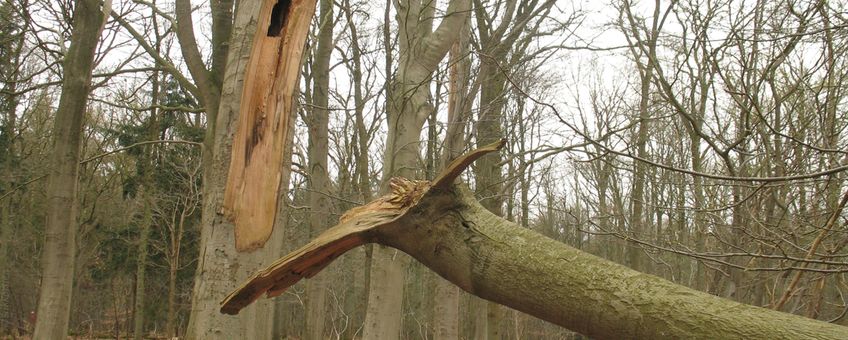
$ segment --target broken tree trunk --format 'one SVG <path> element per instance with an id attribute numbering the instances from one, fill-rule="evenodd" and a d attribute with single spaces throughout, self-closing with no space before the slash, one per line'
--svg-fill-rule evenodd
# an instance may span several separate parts
<path id="1" fill-rule="evenodd" d="M 284 234 L 279 230 L 270 236 L 272 240 L 259 249 L 249 252 L 238 249 L 234 237 L 243 235 L 230 220 L 221 215 L 228 173 L 233 152 L 243 151 L 244 145 L 234 141 L 240 119 L 248 113 L 239 111 L 243 106 L 245 87 L 256 88 L 254 83 L 260 70 L 253 68 L 253 81 L 247 81 L 248 67 L 257 67 L 250 62 L 258 57 L 254 54 L 258 39 L 263 40 L 271 26 L 269 2 L 273 5 L 275 0 L 239 1 L 234 16 L 226 61 L 226 70 L 221 75 L 222 80 L 216 122 L 210 122 L 205 144 L 211 147 L 204 150 L 204 168 L 203 204 L 197 268 L 192 293 L 191 313 L 186 333 L 186 339 L 272 339 L 274 308 L 272 301 L 254 304 L 237 318 L 226 317 L 217 312 L 220 299 L 259 269 L 279 257 L 282 243 L 278 238 Z M 275 167 L 272 162 L 265 163 L 270 173 L 279 174 L 280 178 L 266 184 L 270 187 L 288 187 L 291 132 L 267 130 L 263 142 L 270 142 L 272 132 L 285 135 L 284 147 L 278 148 L 282 162 Z M 287 119 L 294 116 L 284 110 L 276 111 L 268 110 L 269 114 L 280 115 Z M 261 230 L 266 233 L 271 232 L 272 221 L 263 221 Z M 249 195 L 253 189 L 245 186 L 243 191 L 229 192 L 236 195 Z M 269 201 L 262 202 L 262 209 L 268 204 L 276 206 L 277 197 L 273 196 Z M 283 227 L 286 220 L 278 213 L 276 228 Z M 274 96 L 291 97 L 291 93 L 275 92 Z M 289 121 L 277 124 L 283 127 L 293 127 L 293 123 Z M 216 1 L 212 4 L 226 5 L 229 1 Z M 256 202 L 252 196 L 243 198 L 251 202 Z M 251 166 L 259 166 L 258 162 L 251 159 Z M 244 220 L 239 219 L 240 228 L 244 226 Z M 220 11 L 229 11 L 224 7 L 220 7 Z M 241 204 L 239 208 L 251 208 Z M 255 238 L 261 240 L 269 236 Z M 265 71 L 271 73 L 274 69 Z"/>
<path id="2" fill-rule="evenodd" d="M 238 129 L 234 138 L 224 200 L 223 212 L 235 225 L 235 241 L 238 252 L 251 251 L 262 248 L 272 233 L 278 205 L 280 185 L 283 174 L 283 153 L 294 103 L 293 93 L 296 89 L 302 53 L 310 22 L 314 14 L 317 0 L 264 0 L 259 16 L 259 21 L 245 75 L 238 121 Z"/>
<path id="3" fill-rule="evenodd" d="M 641 273 L 573 248 L 516 225 L 489 212 L 476 201 L 466 188 L 453 185 L 454 179 L 475 159 L 502 146 L 502 142 L 475 151 L 456 160 L 433 182 L 393 179 L 391 193 L 345 214 L 338 225 L 330 229 L 305 246 L 281 259 L 259 273 L 223 301 L 221 313 L 235 314 L 262 295 L 276 296 L 301 279 L 313 276 L 341 254 L 355 247 L 372 242 L 394 247 L 409 254 L 448 280 L 472 294 L 510 307 L 595 338 L 787 339 L 794 338 L 817 339 L 848 339 L 848 328 L 767 309 L 746 305 L 687 288 L 648 274 Z"/>

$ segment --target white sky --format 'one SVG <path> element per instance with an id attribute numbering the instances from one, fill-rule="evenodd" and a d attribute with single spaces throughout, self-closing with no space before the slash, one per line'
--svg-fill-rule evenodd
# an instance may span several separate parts
<path id="1" fill-rule="evenodd" d="M 544 73 L 552 77 L 552 82 L 542 94 L 538 90 L 532 94 L 557 107 L 562 116 L 580 125 L 584 119 L 588 126 L 594 126 L 594 115 L 585 111 L 591 90 L 599 88 L 608 91 L 625 88 L 629 94 L 627 98 L 632 98 L 635 69 L 627 48 L 607 51 L 567 50 L 558 52 L 543 67 Z M 545 37 L 538 42 L 539 47 L 560 44 L 566 46 L 579 47 L 588 44 L 595 48 L 608 48 L 626 45 L 625 35 L 608 25 L 617 20 L 618 14 L 611 1 L 561 1 L 556 4 L 559 11 L 556 18 L 564 18 L 577 9 L 585 12 L 584 19 L 573 35 L 566 38 L 559 36 Z M 364 43 L 369 43 L 365 50 L 374 49 L 378 51 L 370 57 L 377 63 L 375 78 L 371 80 L 379 88 L 384 81 L 381 46 L 376 39 L 381 35 L 384 1 L 362 1 L 356 2 L 359 15 L 368 16 L 358 30 Z M 104 36 L 105 43 L 116 46 L 100 64 L 97 73 L 110 71 L 134 53 L 143 53 L 122 29 L 118 36 Z M 197 10 L 194 14 L 196 34 L 203 54 L 208 56 L 210 36 L 208 1 L 192 1 Z M 537 144 L 563 145 L 570 143 L 576 135 L 549 116 L 541 132 L 542 138 Z M 57 46 L 66 46 L 67 41 L 61 41 L 55 18 L 43 8 L 36 8 L 35 18 L 47 29 L 38 35 L 43 41 L 54 42 Z M 119 90 L 134 86 L 141 86 L 145 81 L 143 76 L 124 75 L 113 79 L 111 85 L 99 89 L 96 96 L 105 100 L 117 96 Z M 584 154 L 565 154 L 551 159 L 557 166 L 559 178 L 574 176 L 569 165 L 571 158 L 584 159 Z M 331 85 L 338 93 L 348 93 L 348 76 L 343 67 L 337 67 L 332 76 Z M 114 2 L 115 10 L 122 11 L 133 6 L 133 14 L 127 19 L 136 20 L 137 16 L 148 15 L 151 10 L 128 0 Z M 708 34 L 714 42 L 720 43 L 730 29 L 728 22 L 733 18 L 716 21 Z M 813 43 L 803 46 L 793 57 L 811 65 L 822 56 L 811 53 L 817 46 Z M 663 29 L 663 39 L 680 38 L 682 29 L 672 14 Z M 167 54 L 187 77 L 177 45 L 172 40 Z M 733 8 L 727 11 L 731 15 L 745 15 L 752 2 L 732 2 Z M 365 111 L 368 118 L 373 119 L 382 109 L 381 98 L 374 99 Z M 650 1 L 643 1 L 635 6 L 639 15 L 650 16 L 654 3 Z M 145 56 L 126 67 L 148 67 L 154 64 Z M 382 141 L 375 141 L 372 165 L 378 164 Z M 173 12 L 172 0 L 157 0 L 165 12 Z M 104 111 L 119 120 L 124 111 L 111 109 Z M 39 80 L 56 80 L 56 75 L 44 74 L 39 76 Z M 135 26 L 138 31 L 150 31 L 136 22 Z M 336 26 L 336 36 L 346 27 Z M 333 126 L 340 129 L 341 121 L 335 120 Z M 840 2 L 833 6 L 841 9 L 846 5 Z M 338 101 L 330 107 L 342 108 Z M 662 1 L 661 6 L 665 8 L 669 1 Z M 613 143 L 615 147 L 623 147 L 622 143 Z M 336 54 L 333 62 L 338 62 L 340 57 Z M 792 27 L 782 28 L 791 31 Z M 562 188 L 566 191 L 575 188 Z"/>

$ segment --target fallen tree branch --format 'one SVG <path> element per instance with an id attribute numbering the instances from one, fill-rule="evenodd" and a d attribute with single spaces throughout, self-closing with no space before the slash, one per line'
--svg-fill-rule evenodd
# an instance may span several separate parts
<path id="1" fill-rule="evenodd" d="M 500 142 L 461 157 L 447 168 L 433 183 L 396 178 L 391 182 L 392 192 L 368 204 L 349 210 L 337 225 L 296 251 L 282 258 L 256 275 L 222 302 L 221 313 L 234 314 L 263 295 L 277 296 L 301 279 L 313 276 L 344 252 L 367 243 L 378 243 L 404 251 L 443 277 L 471 294 L 499 303 L 592 337 L 600 339 L 645 339 L 666 338 L 713 339 L 848 339 L 848 328 L 781 312 L 743 304 L 691 289 L 648 274 L 641 273 L 576 249 L 505 220 L 489 212 L 479 204 L 465 187 L 452 184 L 463 169 L 481 155 L 500 149 Z"/>

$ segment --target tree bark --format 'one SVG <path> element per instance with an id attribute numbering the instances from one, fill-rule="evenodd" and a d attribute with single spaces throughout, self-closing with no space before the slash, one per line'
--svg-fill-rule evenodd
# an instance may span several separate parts
<path id="1" fill-rule="evenodd" d="M 434 108 L 429 104 L 431 75 L 457 39 L 459 31 L 468 16 L 469 0 L 451 0 L 439 26 L 434 31 L 432 23 L 433 4 L 416 1 L 395 1 L 399 34 L 399 49 L 400 59 L 396 76 L 390 81 L 387 88 L 388 96 L 387 110 L 388 132 L 384 157 L 383 190 L 387 190 L 391 178 L 398 176 L 415 178 L 418 166 L 420 133 L 426 119 Z M 401 335 L 403 287 L 406 257 L 391 249 L 377 246 L 373 248 L 367 311 L 363 335 L 364 339 L 396 339 Z"/>
<path id="2" fill-rule="evenodd" d="M 362 49 L 353 10 L 349 0 L 345 0 L 340 9 L 344 12 L 350 36 L 351 54 L 349 68 L 353 88 L 355 133 L 352 135 L 356 142 L 353 153 L 355 167 L 352 180 L 357 196 L 361 202 L 369 202 L 372 198 L 371 177 L 369 171 L 369 142 L 371 138 L 371 134 L 365 122 L 364 112 L 366 104 L 366 99 L 363 93 L 364 84 L 363 79 Z M 359 332 L 364 322 L 367 300 L 369 276 L 369 270 L 356 270 L 353 275 L 354 281 L 351 288 L 352 293 L 347 295 L 346 302 L 350 316 L 350 323 L 342 337 L 346 339 L 355 337 Z M 365 247 L 350 260 L 354 263 L 360 263 L 370 269 L 372 247 Z"/>
<path id="3" fill-rule="evenodd" d="M 248 252 L 260 249 L 271 236 L 281 195 L 281 178 L 288 176 L 289 168 L 284 166 L 283 151 L 289 147 L 288 126 L 294 107 L 302 54 L 310 23 L 315 11 L 316 0 L 263 0 L 258 9 L 252 8 L 242 15 L 247 3 L 240 4 L 237 21 L 247 17 L 253 21 L 238 21 L 235 26 L 239 29 L 250 27 L 251 36 L 233 37 L 238 40 L 230 44 L 249 42 L 250 49 L 246 67 L 238 75 L 243 75 L 235 135 L 231 138 L 233 147 L 228 150 L 230 160 L 222 210 L 226 217 L 234 223 L 236 249 L 241 252 Z M 236 61 L 231 59 L 228 64 L 231 69 Z"/>
<path id="4" fill-rule="evenodd" d="M 333 45 L 333 2 L 329 0 L 320 0 L 319 29 L 317 45 L 314 54 L 312 69 L 314 75 L 312 104 L 308 121 L 309 141 L 308 147 L 309 197 L 310 215 L 309 219 L 310 237 L 318 236 L 329 224 L 332 205 L 329 199 L 330 183 L 328 168 L 329 140 L 328 135 L 329 113 L 329 85 L 330 61 Z M 307 286 L 306 323 L 305 338 L 309 340 L 323 340 L 326 315 L 326 275 L 310 281 Z"/>
<path id="5" fill-rule="evenodd" d="M 91 76 L 94 65 L 95 52 L 104 21 L 104 13 L 108 8 L 101 9 L 101 2 L 97 0 L 81 0 L 75 2 L 73 31 L 71 37 L 71 43 L 63 62 L 64 78 L 59 105 L 56 114 L 53 132 L 52 153 L 53 164 L 48 175 L 45 239 L 42 256 L 43 272 L 37 312 L 37 320 L 34 339 L 64 339 L 67 334 L 74 274 L 76 251 L 78 176 L 83 123 L 88 95 L 91 89 Z"/>
<path id="6" fill-rule="evenodd" d="M 450 54 L 451 60 L 449 72 L 448 125 L 439 169 L 443 168 L 460 155 L 465 146 L 465 129 L 467 120 L 471 117 L 469 88 L 470 62 L 468 55 L 470 47 L 470 22 L 467 21 L 463 26 L 458 40 L 451 50 Z M 450 340 L 459 339 L 459 301 L 460 296 L 458 287 L 441 278 L 434 278 L 433 310 L 434 339 L 441 340 Z"/>
<path id="7" fill-rule="evenodd" d="M 401 222 L 382 242 L 403 250 L 466 291 L 486 299 L 503 304 L 594 338 L 640 338 L 644 339 L 663 338 L 716 339 L 720 338 L 761 339 L 793 338 L 834 339 L 848 337 L 848 329 L 787 314 L 773 313 L 765 309 L 737 303 L 683 287 L 651 275 L 640 273 L 580 251 L 513 224 L 493 215 L 460 190 L 444 196 L 449 203 L 437 204 L 416 214 L 417 220 Z"/>
<path id="8" fill-rule="evenodd" d="M 168 291 L 167 296 L 167 310 L 165 330 L 166 335 L 173 338 L 177 336 L 177 304 L 176 300 L 177 286 L 177 271 L 179 262 L 174 262 L 174 260 L 170 258 L 169 263 Z"/>
<path id="9" fill-rule="evenodd" d="M 139 222 L 139 237 L 137 247 L 136 272 L 135 298 L 133 310 L 133 339 L 140 340 L 144 337 L 144 312 L 146 292 L 146 271 L 150 234 L 152 230 L 153 217 L 152 206 L 154 204 L 153 193 L 152 180 L 149 175 L 145 175 L 143 192 L 141 193 L 140 204 L 143 211 L 141 219 Z M 148 167 L 147 171 L 151 171 L 153 167 Z"/>
<path id="10" fill-rule="evenodd" d="M 532 19 L 545 17 L 547 12 L 554 5 L 555 1 L 522 1 L 508 0 L 497 5 L 501 7 L 494 15 L 500 15 L 497 26 L 492 19 L 487 20 L 489 9 L 480 2 L 475 2 L 474 8 L 480 42 L 479 47 L 481 54 L 479 78 L 481 77 L 479 118 L 477 122 L 477 141 L 479 146 L 486 145 L 503 138 L 503 112 L 507 101 L 506 96 L 507 71 L 501 66 L 505 60 L 518 59 L 526 53 L 527 46 L 515 43 L 525 34 L 540 34 L 537 26 L 531 23 Z M 477 195 L 484 206 L 497 215 L 503 217 L 504 193 L 503 175 L 499 164 L 502 160 L 500 154 L 495 153 L 482 158 L 475 169 Z M 482 313 L 485 309 L 485 322 L 480 314 L 477 324 L 476 339 L 503 339 L 502 322 L 506 313 L 500 305 L 489 303 L 476 309 L 475 313 Z M 506 62 L 506 68 L 511 69 L 516 66 Z"/>
<path id="11" fill-rule="evenodd" d="M 495 149 L 487 146 L 451 165 L 434 183 L 395 179 L 392 192 L 364 206 L 352 209 L 342 217 L 340 223 L 300 249 L 279 260 L 270 267 L 260 272 L 223 302 L 222 313 L 234 314 L 265 293 L 275 297 L 301 279 L 313 276 L 341 254 L 363 244 L 373 242 L 396 248 L 412 256 L 443 277 L 471 294 L 502 304 L 596 339 L 645 339 L 666 338 L 713 339 L 848 339 L 848 328 L 732 301 L 687 288 L 652 275 L 642 273 L 584 252 L 498 217 L 479 204 L 465 187 L 451 185 L 458 174 L 480 154 Z"/>
<path id="12" fill-rule="evenodd" d="M 240 318 L 225 318 L 216 312 L 219 300 L 239 281 L 247 277 L 262 264 L 279 255 L 282 242 L 277 242 L 276 237 L 282 234 L 282 219 L 277 219 L 277 232 L 252 239 L 254 241 L 272 239 L 269 243 L 249 253 L 239 252 L 234 241 L 234 224 L 221 214 L 224 203 L 224 180 L 227 178 L 235 132 L 242 102 L 243 86 L 258 84 L 245 81 L 249 59 L 252 55 L 255 35 L 265 37 L 269 27 L 269 16 L 259 20 L 260 13 L 270 14 L 261 10 L 266 1 L 244 1 L 239 4 L 230 41 L 226 72 L 224 72 L 216 123 L 209 122 L 206 145 L 214 144 L 214 148 L 205 150 L 203 208 L 199 258 L 192 298 L 192 310 L 187 332 L 187 339 L 270 339 L 272 334 L 273 304 L 269 303 L 258 305 Z M 289 169 L 291 137 L 290 129 L 294 115 L 283 109 L 278 116 L 286 130 L 284 140 L 275 144 L 279 153 L 276 174 L 265 185 L 275 187 L 287 187 L 290 174 Z M 292 92 L 274 92 L 274 98 L 292 104 Z M 246 242 L 254 247 L 259 247 L 256 243 Z M 309 15 L 298 20 L 308 20 Z M 267 208 L 267 201 L 262 205 Z M 267 223 L 262 229 L 268 228 Z M 277 202 L 276 196 L 272 199 Z"/>

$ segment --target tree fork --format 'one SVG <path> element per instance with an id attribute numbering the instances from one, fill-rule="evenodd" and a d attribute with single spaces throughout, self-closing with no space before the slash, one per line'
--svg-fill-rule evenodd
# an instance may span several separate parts
<path id="1" fill-rule="evenodd" d="M 347 212 L 337 224 L 303 247 L 278 260 L 268 268 L 259 272 L 222 302 L 221 313 L 235 314 L 264 294 L 270 297 L 277 296 L 301 279 L 313 276 L 344 252 L 367 243 L 378 243 L 404 251 L 446 279 L 472 294 L 516 309 L 594 338 L 604 339 L 627 338 L 754 339 L 847 339 L 848 328 L 798 316 L 734 302 L 678 285 L 655 276 L 639 272 L 581 251 L 505 220 L 489 212 L 476 201 L 466 188 L 452 183 L 467 166 L 482 155 L 499 150 L 504 145 L 502 141 L 474 151 L 456 160 L 433 182 L 393 178 L 391 193 Z"/>

